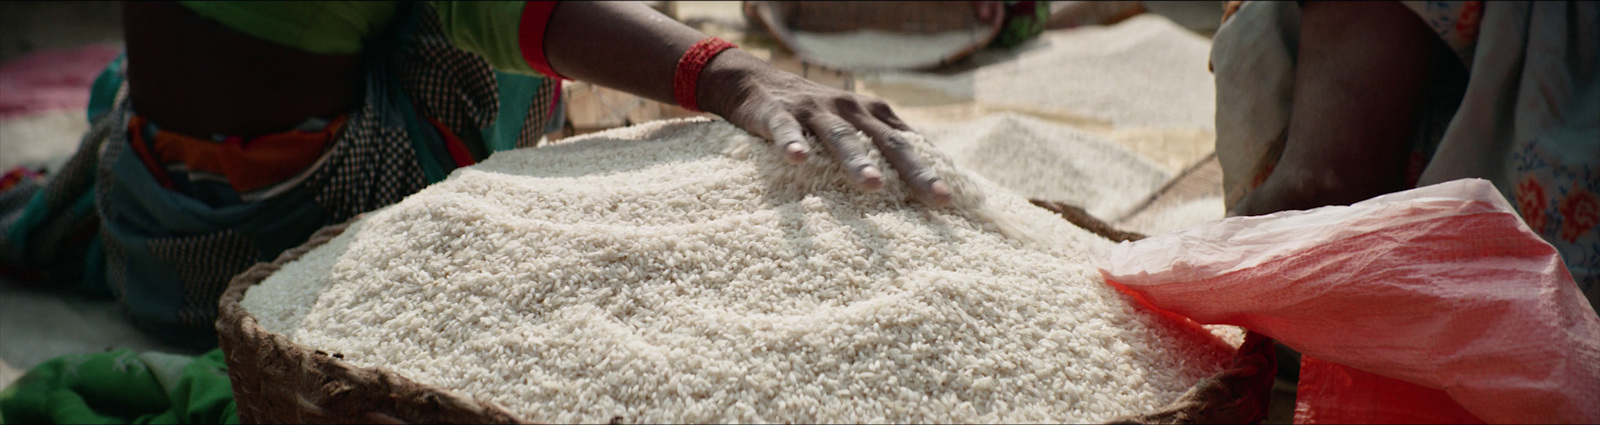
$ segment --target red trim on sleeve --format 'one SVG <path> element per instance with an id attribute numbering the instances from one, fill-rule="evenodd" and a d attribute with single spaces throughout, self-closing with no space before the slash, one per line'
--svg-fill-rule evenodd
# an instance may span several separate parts
<path id="1" fill-rule="evenodd" d="M 549 65 L 544 47 L 544 39 L 548 24 L 554 9 L 557 5 L 557 1 L 526 1 L 520 21 L 518 33 L 520 49 L 524 59 L 533 69 L 542 74 L 564 80 L 571 80 L 558 73 Z"/>

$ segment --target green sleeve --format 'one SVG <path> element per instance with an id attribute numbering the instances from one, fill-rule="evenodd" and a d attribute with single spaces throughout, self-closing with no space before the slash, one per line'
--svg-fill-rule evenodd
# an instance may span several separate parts
<path id="1" fill-rule="evenodd" d="M 359 52 L 367 41 L 388 25 L 396 13 L 396 1 L 336 1 L 314 2 L 270 1 L 233 2 L 227 1 L 179 1 L 187 8 L 241 32 L 279 44 L 318 54 L 349 54 Z M 525 1 L 431 1 L 446 34 L 458 48 L 484 56 L 494 68 L 504 72 L 535 76 L 541 76 L 522 58 L 518 31 Z"/>
<path id="2" fill-rule="evenodd" d="M 360 52 L 367 39 L 387 27 L 395 14 L 396 4 L 391 1 L 335 1 L 313 2 L 277 1 L 182 1 L 178 3 L 205 17 L 215 20 L 230 28 L 271 42 L 317 54 L 350 54 Z"/>
<path id="3" fill-rule="evenodd" d="M 504 72 L 535 76 L 541 76 L 524 59 L 521 52 L 518 32 L 525 2 L 521 1 L 429 1 L 437 13 L 445 33 L 458 48 L 481 55 L 496 69 Z"/>

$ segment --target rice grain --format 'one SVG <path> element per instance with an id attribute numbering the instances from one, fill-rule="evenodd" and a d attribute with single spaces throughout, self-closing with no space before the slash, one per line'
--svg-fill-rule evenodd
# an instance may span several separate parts
<path id="1" fill-rule="evenodd" d="M 784 163 L 763 141 L 720 121 L 689 120 L 653 123 L 587 136 L 568 144 L 500 153 L 365 219 L 250 290 L 242 303 L 268 329 L 305 346 L 341 354 L 353 365 L 387 368 L 419 382 L 462 392 L 538 421 L 563 422 L 849 422 L 1089 422 L 1156 409 L 1222 367 L 1233 349 L 1195 325 L 1169 322 L 1135 307 L 1088 266 L 1088 252 L 1109 243 L 976 176 L 962 172 L 915 134 L 907 134 L 960 195 L 952 207 L 931 209 L 915 203 L 882 160 L 888 184 L 876 194 L 857 191 L 825 152 L 797 166 Z"/>

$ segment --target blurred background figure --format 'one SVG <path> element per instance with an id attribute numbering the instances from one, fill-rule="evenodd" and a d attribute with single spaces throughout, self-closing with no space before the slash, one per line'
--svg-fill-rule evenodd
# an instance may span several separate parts
<path id="1" fill-rule="evenodd" d="M 1252 215 L 1351 203 L 1383 194 L 1463 178 L 1489 179 L 1517 208 L 1530 228 L 1559 250 L 1574 279 L 1594 305 L 1600 301 L 1600 139 L 1600 6 L 1590 2 L 1318 2 L 1296 3 L 1246 2 L 1229 5 L 1232 12 L 1216 35 L 1211 55 L 1217 81 L 1217 151 L 1224 173 L 1225 200 L 1230 215 Z"/>
<path id="2" fill-rule="evenodd" d="M 1113 24 L 1147 11 L 1146 2 L 1130 1 L 1093 2 L 1087 1 L 984 1 L 962 2 L 930 1 L 868 2 L 828 1 L 746 1 L 743 6 L 747 20 L 771 34 L 785 47 L 816 62 L 856 70 L 889 69 L 927 69 L 955 63 L 984 47 L 1011 48 L 1038 37 L 1044 30 Z M 1165 5 L 1153 7 L 1159 10 L 1177 10 L 1185 6 Z M 1214 3 L 1192 2 L 1199 7 L 1216 7 Z M 1211 25 L 1208 19 L 1200 19 L 1202 26 Z"/>
<path id="3" fill-rule="evenodd" d="M 1600 304 L 1600 128 L 1600 9 L 1588 2 L 1463 2 L 1230 2 L 1210 53 L 1217 87 L 1217 154 L 1223 173 L 1224 200 L 1229 215 L 1256 215 L 1351 203 L 1387 193 L 1463 178 L 1487 178 L 1516 207 L 1529 227 L 1555 247 L 1592 306 Z M 1295 380 L 1301 360 L 1296 353 L 1280 346 L 1279 377 Z"/>

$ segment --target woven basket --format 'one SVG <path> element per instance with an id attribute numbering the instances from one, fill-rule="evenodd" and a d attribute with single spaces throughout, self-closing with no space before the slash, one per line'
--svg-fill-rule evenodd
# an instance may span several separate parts
<path id="1" fill-rule="evenodd" d="M 220 345 L 224 353 L 240 420 L 246 423 L 526 423 L 521 418 L 501 407 L 479 401 L 452 391 L 417 383 L 388 370 L 353 366 L 341 360 L 342 354 L 310 350 L 291 341 L 285 336 L 265 330 L 240 304 L 247 290 L 263 281 L 283 266 L 344 232 L 349 222 L 319 229 L 306 243 L 283 253 L 272 263 L 259 263 L 234 278 L 221 298 L 217 326 Z"/>
<path id="2" fill-rule="evenodd" d="M 259 263 L 234 278 L 221 299 L 217 328 L 241 422 L 248 423 L 523 423 L 528 421 L 497 405 L 480 401 L 455 392 L 415 382 L 386 369 L 353 366 L 342 360 L 341 353 L 329 353 L 300 346 L 283 335 L 267 331 L 239 304 L 247 291 L 286 265 L 344 232 L 349 222 L 322 228 L 305 243 L 280 255 L 272 263 Z M 1228 370 L 1203 380 L 1169 406 L 1148 414 L 1118 419 L 1113 423 L 1253 423 L 1265 418 L 1275 367 L 1271 340 L 1252 333 L 1248 336 Z M 1113 240 L 1136 240 L 1144 236 L 1115 229 L 1075 207 L 1052 202 L 1032 201 L 1037 205 L 1056 212 L 1079 226 Z"/>

